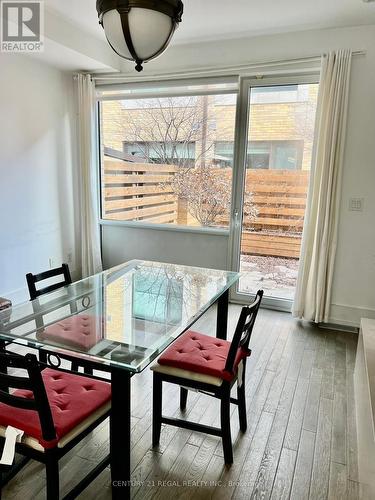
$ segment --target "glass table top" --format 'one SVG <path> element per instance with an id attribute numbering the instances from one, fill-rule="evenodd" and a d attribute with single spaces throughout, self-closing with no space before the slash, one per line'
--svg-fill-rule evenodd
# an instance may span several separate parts
<path id="1" fill-rule="evenodd" d="M 229 288 L 239 279 L 239 273 L 147 261 L 133 260 L 72 284 L 34 300 L 0 312 L 0 338 L 36 348 L 45 347 L 56 353 L 78 353 L 79 357 L 107 365 L 115 365 L 131 371 L 140 372 L 177 337 L 188 328 Z"/>

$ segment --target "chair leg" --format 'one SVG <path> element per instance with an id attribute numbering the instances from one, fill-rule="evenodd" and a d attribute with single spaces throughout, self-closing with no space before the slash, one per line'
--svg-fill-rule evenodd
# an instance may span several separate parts
<path id="1" fill-rule="evenodd" d="M 59 500 L 59 467 L 58 460 L 54 457 L 48 457 L 46 461 L 46 480 L 47 486 L 46 488 L 47 492 L 46 496 L 47 500 Z"/>
<path id="2" fill-rule="evenodd" d="M 221 423 L 222 441 L 224 456 L 224 460 L 226 465 L 231 465 L 233 462 L 233 454 L 231 437 L 230 414 L 230 388 L 225 392 L 221 399 Z"/>
<path id="3" fill-rule="evenodd" d="M 241 387 L 237 386 L 237 393 L 238 407 L 239 421 L 240 431 L 245 432 L 247 428 L 247 417 L 246 406 L 245 389 L 245 385 L 243 380 L 242 383 Z"/>
<path id="4" fill-rule="evenodd" d="M 188 390 L 186 388 L 182 387 L 180 387 L 180 408 L 181 410 L 185 410 L 186 408 L 188 394 Z"/>
<path id="5" fill-rule="evenodd" d="M 162 409 L 162 379 L 158 374 L 154 372 L 153 379 L 153 404 L 152 427 L 152 446 L 154 447 L 158 445 L 160 440 L 161 427 Z"/>

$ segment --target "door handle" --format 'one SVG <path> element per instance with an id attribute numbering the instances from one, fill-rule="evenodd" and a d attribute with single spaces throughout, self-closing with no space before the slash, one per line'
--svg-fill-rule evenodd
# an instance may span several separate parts
<path id="1" fill-rule="evenodd" d="M 233 213 L 234 224 L 235 228 L 237 228 L 241 225 L 240 224 L 239 210 L 235 209 Z"/>

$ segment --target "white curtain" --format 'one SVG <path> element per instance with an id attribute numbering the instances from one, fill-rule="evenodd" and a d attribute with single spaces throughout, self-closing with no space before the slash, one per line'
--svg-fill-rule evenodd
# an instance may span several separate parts
<path id="1" fill-rule="evenodd" d="M 310 183 L 307 212 L 302 244 L 301 258 L 294 302 L 292 311 L 294 316 L 315 322 L 328 322 L 329 318 L 333 275 L 337 243 L 339 214 L 340 210 L 341 186 L 348 101 L 351 60 L 352 55 L 350 50 L 337 50 L 322 57 L 322 64 L 316 121 L 315 156 Z"/>
<path id="2" fill-rule="evenodd" d="M 81 250 L 82 276 L 86 277 L 101 271 L 102 270 L 97 195 L 98 157 L 95 118 L 95 87 L 91 79 L 90 75 L 78 74 L 76 77 L 78 100 L 78 137 L 79 159 L 79 182 L 80 214 Z"/>

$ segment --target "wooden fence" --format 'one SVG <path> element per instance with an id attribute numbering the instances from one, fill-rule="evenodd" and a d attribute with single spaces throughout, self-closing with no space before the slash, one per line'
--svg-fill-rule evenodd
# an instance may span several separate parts
<path id="1" fill-rule="evenodd" d="M 308 171 L 262 170 L 246 170 L 246 191 L 252 193 L 252 201 L 256 206 L 258 213 L 254 221 L 245 221 L 241 249 L 243 254 L 268 255 L 295 258 L 299 257 L 301 236 L 303 225 L 309 176 Z M 176 166 L 132 163 L 106 157 L 102 174 L 103 188 L 103 218 L 114 220 L 137 221 L 157 223 L 185 223 L 199 225 L 187 212 L 186 202 L 177 198 L 172 188 L 168 189 L 168 184 L 177 170 Z M 231 169 L 214 169 L 217 175 L 232 176 Z M 219 224 L 228 225 L 228 216 L 223 216 Z"/>
<path id="2" fill-rule="evenodd" d="M 298 258 L 300 253 L 301 238 L 303 226 L 309 178 L 309 171 L 302 171 L 248 170 L 246 176 L 246 191 L 253 193 L 252 200 L 258 209 L 258 214 L 255 220 L 244 224 L 248 231 L 243 231 L 241 246 L 241 253 L 246 254 L 276 256 L 290 258 Z"/>
<path id="3" fill-rule="evenodd" d="M 302 232 L 304 217 L 309 177 L 309 171 L 296 171 L 254 170 L 248 170 L 246 177 L 246 190 L 253 193 L 253 201 L 258 209 L 258 215 L 255 221 L 251 222 L 252 227 L 264 229 L 272 229 L 276 228 L 291 232 Z"/>
<path id="4" fill-rule="evenodd" d="M 104 187 L 102 194 L 103 211 L 104 219 L 128 221 L 138 221 L 157 223 L 177 223 L 177 216 L 178 200 L 172 189 L 162 188 L 160 183 L 168 183 L 177 169 L 175 166 L 167 165 L 144 164 L 132 163 L 106 157 L 104 163 L 104 172 L 102 172 L 102 183 Z"/>
<path id="5" fill-rule="evenodd" d="M 243 231 L 241 245 L 241 254 L 251 255 L 270 256 L 289 258 L 298 258 L 300 253 L 301 235 L 294 235 L 290 236 L 281 234 L 275 235 L 267 233 L 248 231 Z"/>

